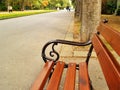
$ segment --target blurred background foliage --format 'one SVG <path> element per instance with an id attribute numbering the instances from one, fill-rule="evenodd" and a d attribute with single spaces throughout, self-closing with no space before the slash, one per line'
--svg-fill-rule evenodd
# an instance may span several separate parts
<path id="1" fill-rule="evenodd" d="M 71 6 L 71 2 L 69 1 L 73 1 L 72 2 L 74 6 L 74 2 L 75 0 L 0 0 L 0 11 L 6 11 L 8 10 L 8 6 L 12 6 L 13 8 L 13 10 L 18 11 L 29 10 L 33 10 L 48 9 L 55 9 L 59 7 L 61 9 L 67 8 L 65 7 L 67 6 Z M 120 0 L 102 0 L 102 10 L 101 8 L 102 14 L 111 14 L 120 15 Z"/>
<path id="2" fill-rule="evenodd" d="M 27 10 L 33 10 L 48 9 L 54 9 L 58 8 L 58 7 L 62 9 L 66 7 L 68 4 L 70 7 L 70 0 L 0 0 L 0 11 L 7 11 L 7 7 L 10 6 L 14 7 L 13 8 L 13 10 L 18 11 L 19 11 L 22 10 L 20 11 Z"/>
<path id="3" fill-rule="evenodd" d="M 120 15 L 120 0 L 102 0 L 102 14 L 111 14 Z"/>

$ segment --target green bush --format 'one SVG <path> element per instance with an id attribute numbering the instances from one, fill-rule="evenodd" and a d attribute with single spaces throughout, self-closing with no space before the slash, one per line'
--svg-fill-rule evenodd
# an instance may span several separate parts
<path id="1" fill-rule="evenodd" d="M 34 5 L 33 8 L 33 10 L 39 10 L 40 8 L 40 6 L 38 5 Z"/>
<path id="2" fill-rule="evenodd" d="M 20 5 L 15 5 L 14 7 L 13 5 L 13 10 L 18 11 L 20 10 Z"/>
<path id="3" fill-rule="evenodd" d="M 106 9 L 107 7 L 107 12 L 105 13 L 109 14 L 113 14 L 114 13 L 116 8 L 116 4 L 111 1 L 112 2 L 108 1 L 110 2 L 107 2 Z"/>
<path id="4" fill-rule="evenodd" d="M 31 10 L 31 7 L 29 6 L 25 6 L 25 10 Z"/>
<path id="5" fill-rule="evenodd" d="M 116 13 L 116 15 L 119 15 L 120 17 L 120 5 Z"/>
<path id="6" fill-rule="evenodd" d="M 7 8 L 4 4 L 0 4 L 0 11 L 6 11 L 7 9 Z"/>
<path id="7" fill-rule="evenodd" d="M 107 0 L 107 2 L 106 3 L 102 3 L 102 14 L 113 14 L 115 11 L 117 6 L 115 0 Z"/>

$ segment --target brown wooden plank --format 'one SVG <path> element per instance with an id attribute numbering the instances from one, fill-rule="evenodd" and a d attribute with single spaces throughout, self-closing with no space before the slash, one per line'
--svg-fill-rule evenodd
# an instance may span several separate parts
<path id="1" fill-rule="evenodd" d="M 101 66 L 106 80 L 109 88 L 111 90 L 120 90 L 120 75 L 119 70 L 118 70 L 113 62 L 113 58 L 114 60 L 115 58 L 114 59 L 111 53 L 110 55 L 110 53 L 107 49 L 103 44 L 101 40 L 100 41 L 99 37 L 96 36 L 98 35 L 95 35 L 92 40 L 93 45 L 99 60 Z M 118 67 L 119 69 L 120 67 L 120 66 Z"/>
<path id="2" fill-rule="evenodd" d="M 53 61 L 50 61 L 46 62 L 43 68 L 38 76 L 34 82 L 31 88 L 31 90 L 43 90 L 45 84 L 51 72 L 53 65 L 54 67 L 54 62 Z"/>
<path id="3" fill-rule="evenodd" d="M 68 66 L 68 68 L 65 81 L 64 88 L 63 90 L 75 90 L 75 84 L 76 70 L 76 64 L 74 63 L 70 63 Z"/>
<path id="4" fill-rule="evenodd" d="M 90 84 L 88 74 L 88 68 L 86 62 L 83 62 L 79 64 L 79 90 L 90 90 Z"/>
<path id="5" fill-rule="evenodd" d="M 51 78 L 49 82 L 48 86 L 46 90 L 58 90 L 61 78 L 64 67 L 64 65 L 65 63 L 61 61 L 60 61 L 58 62 L 57 63 L 57 64 Z"/>
<path id="6" fill-rule="evenodd" d="M 100 27 L 99 25 L 98 30 L 100 33 L 101 35 L 102 33 L 102 35 L 110 44 L 116 52 L 120 55 L 120 32 L 119 32 L 113 28 L 107 25 L 108 24 L 100 23 Z"/>

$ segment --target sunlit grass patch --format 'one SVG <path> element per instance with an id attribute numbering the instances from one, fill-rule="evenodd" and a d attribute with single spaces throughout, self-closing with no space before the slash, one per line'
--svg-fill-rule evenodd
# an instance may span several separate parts
<path id="1" fill-rule="evenodd" d="M 31 15 L 44 13 L 53 12 L 57 10 L 30 10 L 28 11 L 14 11 L 10 13 L 8 12 L 4 12 L 0 13 L 0 20 L 6 19 L 19 17 Z"/>

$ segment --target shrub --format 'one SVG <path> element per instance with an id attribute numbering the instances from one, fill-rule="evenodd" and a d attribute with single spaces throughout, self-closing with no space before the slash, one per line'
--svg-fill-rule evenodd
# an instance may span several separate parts
<path id="1" fill-rule="evenodd" d="M 14 7 L 13 5 L 13 10 L 18 11 L 20 10 L 20 5 L 15 5 Z"/>
<path id="2" fill-rule="evenodd" d="M 0 4 L 0 11 L 6 11 L 7 9 L 7 8 L 4 4 Z"/>
<path id="3" fill-rule="evenodd" d="M 117 10 L 116 15 L 119 15 L 120 17 L 120 5 L 119 8 Z"/>
<path id="4" fill-rule="evenodd" d="M 107 9 L 107 14 L 113 14 L 114 13 L 116 8 L 116 4 L 111 1 L 110 1 L 108 2 L 107 3 L 107 7 L 106 5 Z"/>
<path id="5" fill-rule="evenodd" d="M 102 3 L 102 14 L 113 14 L 115 12 L 116 8 L 116 4 L 115 0 L 107 0 L 107 2 L 106 3 Z"/>

